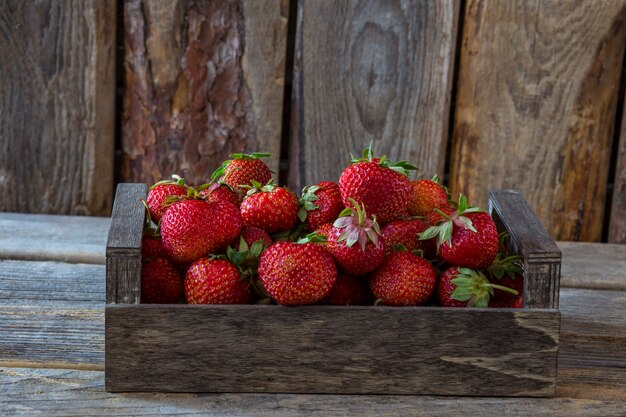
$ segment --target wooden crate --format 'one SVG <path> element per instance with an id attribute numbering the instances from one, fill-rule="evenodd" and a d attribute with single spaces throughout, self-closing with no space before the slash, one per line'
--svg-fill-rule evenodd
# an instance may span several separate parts
<path id="1" fill-rule="evenodd" d="M 325 393 L 358 394 L 410 394 L 516 396 L 554 396 L 560 321 L 558 298 L 561 252 L 518 192 L 506 190 L 492 191 L 489 197 L 489 207 L 499 227 L 510 231 L 510 249 L 524 256 L 525 280 L 525 309 L 442 308 L 438 307 L 311 306 L 291 307 L 272 305 L 140 305 L 140 249 L 144 209 L 140 201 L 147 193 L 146 184 L 120 184 L 117 190 L 107 248 L 106 366 L 106 391 Z"/>

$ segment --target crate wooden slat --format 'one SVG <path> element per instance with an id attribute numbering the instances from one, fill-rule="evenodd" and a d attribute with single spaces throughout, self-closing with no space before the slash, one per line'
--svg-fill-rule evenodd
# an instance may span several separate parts
<path id="1" fill-rule="evenodd" d="M 139 305 L 140 247 L 132 247 L 141 239 L 126 235 L 127 243 L 107 250 L 107 280 L 117 285 L 107 287 L 105 338 L 105 382 L 107 391 L 232 392 L 371 394 L 497 395 L 504 396 L 554 396 L 555 388 L 560 322 L 557 298 L 550 298 L 551 290 L 558 287 L 558 269 L 550 268 L 561 254 L 548 235 L 541 235 L 540 225 L 520 194 L 512 191 L 498 191 L 491 194 L 490 206 L 498 223 L 511 233 L 511 248 L 525 255 L 525 278 L 532 301 L 523 309 L 463 309 L 432 307 L 410 307 L 404 308 L 361 306 L 342 307 L 324 306 L 291 307 L 256 305 Z M 140 237 L 144 214 L 138 197 L 145 196 L 146 186 L 119 184 L 114 217 L 123 212 L 124 220 L 112 219 L 112 229 L 128 224 Z M 128 271 L 122 268 L 124 259 L 131 260 Z M 549 274 L 544 274 L 543 261 L 547 259 Z M 536 238 L 549 239 L 545 244 L 534 242 Z M 538 308 L 541 302 L 551 308 Z M 548 283 L 548 290 L 542 289 L 547 279 Z M 108 294 L 115 287 L 116 295 Z"/>

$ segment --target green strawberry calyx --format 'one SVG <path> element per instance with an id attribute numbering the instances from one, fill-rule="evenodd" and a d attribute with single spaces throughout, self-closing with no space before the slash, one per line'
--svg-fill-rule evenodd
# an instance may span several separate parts
<path id="1" fill-rule="evenodd" d="M 484 308 L 488 306 L 489 299 L 494 293 L 494 289 L 496 289 L 518 295 L 517 291 L 513 289 L 499 285 L 491 283 L 489 281 L 481 271 L 477 271 L 469 268 L 458 268 L 458 274 L 451 281 L 456 287 L 450 296 L 454 300 L 467 302 L 467 307 L 475 307 Z"/>
<path id="2" fill-rule="evenodd" d="M 519 276 L 523 275 L 523 270 L 519 262 L 523 257 L 519 255 L 506 256 L 506 254 L 499 252 L 493 262 L 487 269 L 490 274 L 497 279 L 503 278 L 505 274 L 512 279 L 514 279 Z"/>
<path id="3" fill-rule="evenodd" d="M 462 214 L 482 212 L 481 208 L 468 206 L 467 198 L 461 193 L 456 211 L 450 215 L 446 214 L 439 209 L 434 210 L 441 215 L 443 219 L 438 221 L 437 224 L 430 227 L 419 235 L 419 240 L 426 240 L 436 238 L 437 249 L 446 242 L 450 246 L 452 245 L 451 240 L 454 226 L 469 230 L 475 233 L 478 233 L 471 220 Z"/>
<path id="4" fill-rule="evenodd" d="M 156 237 L 160 237 L 160 228 L 158 223 L 155 228 L 155 223 L 152 221 L 149 208 L 146 201 L 144 199 L 140 199 L 145 208 L 145 218 L 143 232 L 144 236 Z"/>
<path id="5" fill-rule="evenodd" d="M 162 180 L 157 182 L 150 187 L 151 190 L 158 186 L 165 185 L 172 185 L 185 186 L 185 182 L 184 178 L 183 178 L 178 175 L 174 174 L 171 180 Z"/>
<path id="6" fill-rule="evenodd" d="M 304 237 L 296 241 L 297 244 L 314 243 L 324 243 L 327 241 L 327 237 L 320 234 L 316 232 L 313 232 L 308 234 Z"/>
<path id="7" fill-rule="evenodd" d="M 257 193 L 264 192 L 271 192 L 279 187 L 274 183 L 271 178 L 266 184 L 262 184 L 255 180 L 251 180 L 250 185 L 244 185 L 241 187 L 248 189 L 246 196 L 250 196 Z"/>
<path id="8" fill-rule="evenodd" d="M 339 214 L 339 218 L 333 223 L 333 227 L 344 229 L 338 238 L 338 242 L 344 241 L 348 247 L 352 247 L 358 241 L 363 252 L 369 239 L 374 245 L 378 245 L 378 238 L 381 232 L 375 216 L 368 219 L 364 204 L 359 205 L 353 198 L 348 199 L 353 204 L 354 208 L 347 207 Z"/>
<path id="9" fill-rule="evenodd" d="M 224 161 L 220 167 L 215 170 L 211 176 L 211 182 L 213 182 L 223 175 L 226 169 L 230 164 L 234 160 L 251 160 L 265 158 L 273 156 L 271 153 L 253 152 L 252 154 L 236 153 L 230 154 L 229 157 L 230 159 Z"/>
<path id="10" fill-rule="evenodd" d="M 372 151 L 372 143 L 368 147 L 364 148 L 361 158 L 356 158 L 351 153 L 351 163 L 368 162 L 377 162 L 381 166 L 388 168 L 403 175 L 408 177 L 411 171 L 415 171 L 419 169 L 419 168 L 411 164 L 407 161 L 394 162 L 388 159 L 388 158 L 385 154 L 379 158 L 374 158 Z"/>
<path id="11" fill-rule="evenodd" d="M 320 208 L 313 203 L 320 198 L 314 193 L 323 188 L 318 185 L 304 187 L 302 191 L 302 195 L 299 200 L 298 205 L 299 205 L 298 216 L 301 222 L 305 221 L 308 215 L 308 212 Z"/>

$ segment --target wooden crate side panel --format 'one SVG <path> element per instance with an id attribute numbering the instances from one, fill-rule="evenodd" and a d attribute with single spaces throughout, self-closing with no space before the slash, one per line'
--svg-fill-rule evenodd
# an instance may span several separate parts
<path id="1" fill-rule="evenodd" d="M 626 35 L 626 1 L 597 2 L 593 0 L 550 2 L 520 2 L 501 0 L 472 0 L 466 2 L 459 71 L 449 183 L 454 196 L 463 191 L 473 204 L 483 205 L 489 188 L 513 188 L 521 190 L 556 240 L 600 240 L 604 216 L 606 189 L 619 81 Z"/>
<path id="2" fill-rule="evenodd" d="M 624 111 L 621 118 L 621 128 L 619 138 L 618 152 L 611 209 L 609 228 L 608 242 L 615 243 L 626 243 L 626 106 L 624 106 Z"/>
<path id="3" fill-rule="evenodd" d="M 114 203 L 107 243 L 106 255 L 107 303 L 137 304 L 140 300 L 141 274 L 141 245 L 145 214 L 145 208 L 141 201 L 147 197 L 147 184 L 131 184 L 123 183 L 118 185 Z"/>
<path id="4" fill-rule="evenodd" d="M 349 161 L 350 153 L 358 153 L 372 141 L 376 154 L 385 154 L 394 159 L 408 159 L 423 169 L 423 175 L 430 177 L 433 172 L 443 173 L 448 131 L 448 120 L 459 8 L 459 2 L 448 0 L 435 2 L 422 0 L 381 1 L 369 0 L 353 0 L 339 2 L 299 1 L 292 107 L 291 151 L 289 186 L 295 189 L 324 180 L 336 180 Z"/>
<path id="5" fill-rule="evenodd" d="M 122 179 L 152 183 L 176 173 L 185 177 L 189 183 L 200 184 L 208 181 L 212 172 L 233 152 L 268 151 L 275 155 L 267 160 L 271 169 L 278 174 L 284 85 L 288 7 L 284 0 L 229 1 L 189 0 L 165 1 L 131 0 L 124 2 L 125 38 L 125 74 L 124 111 L 122 117 Z"/>
<path id="6" fill-rule="evenodd" d="M 519 254 L 524 257 L 524 307 L 539 308 L 558 308 L 558 299 L 560 284 L 561 251 L 532 210 L 520 192 L 513 190 L 495 190 L 489 192 L 488 208 L 500 231 L 507 230 L 510 236 L 509 241 L 509 249 L 511 253 Z"/>
<path id="7" fill-rule="evenodd" d="M 112 204 L 115 101 L 115 74 L 116 2 L 92 0 L 79 1 L 63 0 L 37 2 L 23 1 L 0 1 L 0 161 L 0 211 L 108 216 Z"/>
<path id="8" fill-rule="evenodd" d="M 341 393 L 536 396 L 554 396 L 560 316 L 558 310 L 525 310 L 362 307 L 305 306 L 297 307 L 240 305 L 236 306 L 145 305 L 133 306 L 108 305 L 106 309 L 106 389 L 113 391 Z M 490 323 L 477 327 L 476 323 Z"/>

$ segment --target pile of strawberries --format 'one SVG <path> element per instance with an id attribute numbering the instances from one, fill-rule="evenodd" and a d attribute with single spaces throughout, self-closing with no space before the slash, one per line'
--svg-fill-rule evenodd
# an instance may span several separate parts
<path id="1" fill-rule="evenodd" d="M 195 188 L 189 186 L 179 177 L 153 184 L 145 202 L 148 213 L 142 245 L 142 274 L 141 299 L 143 303 L 238 304 L 249 303 L 295 305 L 313 304 L 352 305 L 380 304 L 394 306 L 436 305 L 454 307 L 522 307 L 523 278 L 518 256 L 506 256 L 504 235 L 499 236 L 493 219 L 485 211 L 469 206 L 463 194 L 454 202 L 436 178 L 411 181 L 408 174 L 417 168 L 405 161 L 393 163 L 385 157 L 375 158 L 367 147 L 360 158 L 354 158 L 336 182 L 326 181 L 304 188 L 299 199 L 290 189 L 273 184 L 271 171 L 262 159 L 270 154 L 233 154 L 213 175 L 210 183 Z"/>

